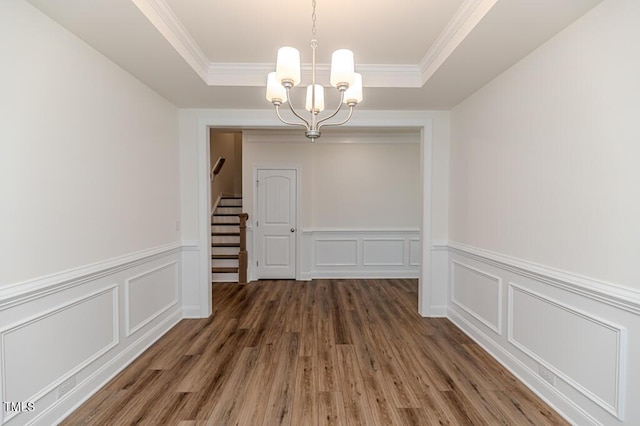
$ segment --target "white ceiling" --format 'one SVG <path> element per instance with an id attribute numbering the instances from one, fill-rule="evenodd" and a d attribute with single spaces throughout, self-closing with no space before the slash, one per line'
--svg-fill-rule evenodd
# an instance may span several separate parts
<path id="1" fill-rule="evenodd" d="M 317 0 L 318 80 L 328 85 L 328 64 L 332 50 L 343 47 L 354 50 L 357 70 L 363 74 L 365 99 L 358 109 L 450 109 L 596 5 L 602 0 L 393 0 Z M 264 98 L 265 73 L 274 69 L 277 49 L 285 44 L 297 47 L 308 72 L 311 52 L 311 0 L 238 0 L 28 0 L 35 6 L 178 106 L 185 108 L 241 108 L 262 109 L 272 107 Z"/>

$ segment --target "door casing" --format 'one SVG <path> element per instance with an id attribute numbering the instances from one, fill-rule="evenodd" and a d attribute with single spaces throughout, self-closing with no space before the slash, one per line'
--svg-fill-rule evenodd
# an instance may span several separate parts
<path id="1" fill-rule="evenodd" d="M 300 235 L 302 231 L 300 224 L 301 196 L 301 169 L 298 165 L 282 164 L 261 164 L 255 166 L 253 170 L 253 190 L 252 203 L 253 217 L 251 224 L 254 229 L 252 233 L 252 246 L 255 251 L 258 246 L 258 232 L 255 231 L 256 223 L 258 219 L 258 191 L 256 185 L 258 178 L 258 170 L 291 170 L 295 171 L 296 179 L 296 186 L 295 190 L 296 194 L 295 215 L 296 226 L 295 237 L 295 279 L 300 281 L 300 257 L 301 253 L 300 246 Z M 260 259 L 253 255 L 251 267 L 251 280 L 258 279 L 257 275 L 256 260 L 261 260 L 264 253 L 261 253 Z"/>

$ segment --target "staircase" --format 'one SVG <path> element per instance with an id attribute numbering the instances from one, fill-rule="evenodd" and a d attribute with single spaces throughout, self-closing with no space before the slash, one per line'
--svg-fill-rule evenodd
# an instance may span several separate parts
<path id="1" fill-rule="evenodd" d="M 242 213 L 242 198 L 234 196 L 223 196 L 220 201 L 212 216 L 211 230 L 212 240 L 212 282 L 239 282 L 239 261 L 241 244 L 240 241 L 240 216 Z"/>

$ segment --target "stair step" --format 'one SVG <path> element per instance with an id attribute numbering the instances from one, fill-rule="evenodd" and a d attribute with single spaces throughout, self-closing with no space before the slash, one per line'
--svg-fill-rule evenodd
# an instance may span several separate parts
<path id="1" fill-rule="evenodd" d="M 214 213 L 213 217 L 214 216 L 225 217 L 234 216 L 239 217 L 240 213 Z"/>
<path id="2" fill-rule="evenodd" d="M 212 242 L 212 247 L 240 247 L 239 241 L 238 243 L 222 243 L 214 242 L 213 244 Z"/>
<path id="3" fill-rule="evenodd" d="M 239 232 L 212 232 L 211 236 L 231 236 L 229 237 L 238 236 L 239 238 L 240 234 Z"/>
<path id="4" fill-rule="evenodd" d="M 238 215 L 235 215 L 231 216 L 214 216 L 212 219 L 212 226 L 225 225 L 230 225 L 239 226 L 239 224 L 240 220 Z"/>
<path id="5" fill-rule="evenodd" d="M 216 267 L 212 268 L 212 273 L 238 273 L 238 268 L 236 267 Z"/>
<path id="6" fill-rule="evenodd" d="M 211 259 L 230 260 L 239 259 L 239 255 L 235 254 L 213 254 Z"/>
<path id="7" fill-rule="evenodd" d="M 239 244 L 235 246 L 224 246 L 226 247 L 214 246 L 212 248 L 212 252 L 216 255 L 238 255 L 240 250 Z"/>

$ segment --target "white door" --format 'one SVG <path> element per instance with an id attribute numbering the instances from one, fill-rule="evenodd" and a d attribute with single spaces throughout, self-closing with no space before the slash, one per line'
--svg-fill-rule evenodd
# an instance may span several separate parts
<path id="1" fill-rule="evenodd" d="M 256 218 L 257 266 L 258 278 L 277 279 L 296 279 L 296 241 L 297 225 L 296 221 L 297 197 L 297 169 L 257 169 L 257 214 Z"/>

